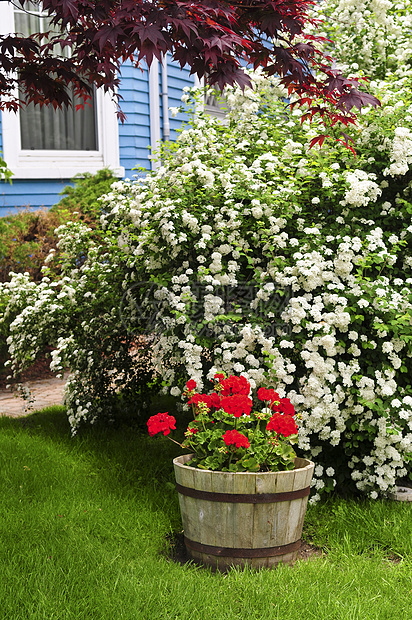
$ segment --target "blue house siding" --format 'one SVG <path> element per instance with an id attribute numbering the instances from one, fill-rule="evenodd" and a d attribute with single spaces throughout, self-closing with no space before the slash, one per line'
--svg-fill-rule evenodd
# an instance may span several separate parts
<path id="1" fill-rule="evenodd" d="M 125 169 L 125 178 L 132 178 L 137 174 L 136 167 L 142 167 L 149 171 L 150 167 L 149 152 L 150 138 L 149 79 L 147 69 L 136 69 L 129 63 L 122 66 L 121 77 L 121 86 L 119 93 L 122 98 L 120 104 L 127 118 L 123 124 L 119 122 L 119 141 L 120 163 Z"/>
<path id="2" fill-rule="evenodd" d="M 48 208 L 60 200 L 59 193 L 68 185 L 69 179 L 60 181 L 54 180 L 19 180 L 12 181 L 12 184 L 1 182 L 0 187 L 0 217 L 20 211 L 22 207 L 34 210 L 44 207 Z"/>
<path id="3" fill-rule="evenodd" d="M 149 146 L 151 141 L 150 130 L 149 73 L 146 67 L 142 70 L 134 68 L 129 62 L 122 66 L 121 77 L 121 86 L 119 90 L 121 97 L 121 107 L 126 115 L 126 120 L 123 124 L 119 122 L 119 150 L 120 164 L 125 170 L 125 178 L 132 178 L 136 175 L 143 173 L 135 168 L 151 169 L 150 154 Z M 10 184 L 0 180 L 0 217 L 27 208 L 32 210 L 44 207 L 48 208 L 60 200 L 59 194 L 71 179 L 35 179 L 31 180 L 17 179 Z M 181 101 L 182 91 L 185 86 L 193 86 L 195 80 L 186 69 L 182 69 L 168 57 L 167 65 L 168 83 L 168 107 L 178 107 L 182 105 Z M 185 114 L 179 114 L 174 119 L 169 112 L 170 134 L 170 139 L 175 140 L 177 135 L 176 131 L 187 118 Z M 160 134 L 163 138 L 164 118 L 162 96 L 162 79 L 161 66 L 159 62 L 159 102 L 158 113 L 160 117 Z M 2 148 L 1 114 L 0 116 L 0 151 Z"/>
<path id="4" fill-rule="evenodd" d="M 181 70 L 179 65 L 172 62 L 168 62 L 168 103 L 169 107 L 179 107 L 183 105 L 181 100 L 183 88 L 186 86 L 194 87 L 194 75 L 191 76 L 188 69 Z M 188 118 L 186 114 L 180 112 L 174 119 L 170 114 L 170 140 L 175 141 L 177 137 L 176 130 L 180 128 L 183 122 L 187 122 Z"/>

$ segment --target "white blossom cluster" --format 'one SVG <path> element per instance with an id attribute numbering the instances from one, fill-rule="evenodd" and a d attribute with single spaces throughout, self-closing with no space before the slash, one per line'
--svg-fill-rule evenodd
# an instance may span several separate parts
<path id="1" fill-rule="evenodd" d="M 325 0 L 315 5 L 316 17 L 321 20 L 321 33 L 334 42 L 332 53 L 340 68 L 350 72 L 354 75 L 358 75 L 360 70 L 369 77 L 377 77 L 381 79 L 390 73 L 396 73 L 401 76 L 410 75 L 411 70 L 410 61 L 412 54 L 412 14 L 409 0 Z"/>

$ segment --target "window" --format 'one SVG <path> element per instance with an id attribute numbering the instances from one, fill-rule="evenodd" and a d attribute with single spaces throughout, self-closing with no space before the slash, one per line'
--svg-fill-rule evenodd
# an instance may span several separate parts
<path id="1" fill-rule="evenodd" d="M 75 105 L 80 101 L 76 101 L 74 96 L 70 97 L 74 107 L 55 110 L 51 107 L 42 107 L 30 104 L 20 112 L 20 129 L 21 149 L 26 150 L 79 150 L 94 151 L 98 150 L 96 127 L 95 94 L 90 104 L 76 112 Z M 14 4 L 14 22 L 15 32 L 23 34 L 27 36 L 36 32 L 44 32 L 52 29 L 49 18 L 46 13 L 42 11 L 41 6 L 28 1 L 25 5 L 25 10 L 18 8 L 18 5 Z M 66 48 L 64 56 L 68 54 L 69 48 Z"/>
<path id="2" fill-rule="evenodd" d="M 203 111 L 210 115 L 224 120 L 226 116 L 226 109 L 224 109 L 226 106 L 225 102 L 220 102 L 217 96 L 221 91 L 217 87 L 213 88 L 213 87 L 208 89 L 208 92 L 205 92 L 203 98 L 203 104 L 201 107 L 202 111 Z M 200 79 L 195 75 L 195 81 L 194 86 L 197 88 L 204 88 L 205 84 L 204 78 Z"/>
<path id="3" fill-rule="evenodd" d="M 110 167 L 118 176 L 123 176 L 124 171 L 119 165 L 118 124 L 115 107 L 109 96 L 99 91 L 94 91 L 90 104 L 86 104 L 82 110 L 75 110 L 76 101 L 73 96 L 74 107 L 55 111 L 52 107 L 42 107 L 31 104 L 17 113 L 2 111 L 3 150 L 4 157 L 16 178 L 70 178 L 76 174 L 84 172 L 95 172 L 104 167 Z M 50 29 L 47 16 L 39 5 L 27 1 L 24 10 L 7 2 L 0 2 L 0 32 L 16 32 L 28 35 L 34 32 L 42 32 Z"/>
<path id="4" fill-rule="evenodd" d="M 204 111 L 208 113 L 209 115 L 214 116 L 221 119 L 224 119 L 226 115 L 226 110 L 222 109 L 225 105 L 224 102 L 220 102 L 215 93 L 216 92 L 211 91 L 213 92 L 205 93 L 204 98 Z"/>

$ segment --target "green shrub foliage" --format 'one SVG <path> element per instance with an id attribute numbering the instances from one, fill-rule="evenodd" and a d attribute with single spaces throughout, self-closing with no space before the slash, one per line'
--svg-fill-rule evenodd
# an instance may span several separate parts
<path id="1" fill-rule="evenodd" d="M 69 221 L 82 221 L 92 228 L 94 237 L 101 238 L 100 217 L 102 213 L 102 204 L 97 200 L 101 195 L 109 191 L 112 183 L 116 180 L 108 169 L 104 169 L 93 175 L 87 173 L 73 179 L 74 186 L 67 186 L 62 193 L 63 198 L 50 209 L 42 209 L 35 211 L 23 210 L 18 214 L 6 216 L 0 219 L 0 281 L 8 281 L 10 272 L 29 273 L 33 280 L 40 281 L 42 277 L 42 268 L 45 259 L 53 248 L 57 252 L 58 257 L 58 238 L 53 231 L 61 225 Z M 54 260 L 54 267 L 58 269 L 58 261 Z"/>
<path id="2" fill-rule="evenodd" d="M 78 211 L 94 220 L 99 220 L 102 213 L 102 204 L 99 198 L 110 190 L 110 186 L 116 179 L 109 169 L 102 169 L 95 174 L 85 173 L 72 179 L 73 185 L 66 186 L 61 193 L 62 197 L 60 201 L 51 208 L 51 212 L 66 210 L 71 213 Z"/>

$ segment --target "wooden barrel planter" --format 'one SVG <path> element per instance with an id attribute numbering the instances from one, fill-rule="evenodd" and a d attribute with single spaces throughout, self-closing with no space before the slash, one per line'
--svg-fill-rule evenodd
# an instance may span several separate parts
<path id="1" fill-rule="evenodd" d="M 301 542 L 301 535 L 314 467 L 310 460 L 295 458 L 295 469 L 291 471 L 258 473 L 242 472 L 231 473 L 198 469 L 185 465 L 191 460 L 191 455 L 183 455 L 173 460 L 184 533 L 185 544 L 189 555 L 193 560 L 216 569 L 225 570 L 232 566 L 251 566 L 257 568 L 275 568 L 278 563 L 292 564 L 296 559 Z"/>

